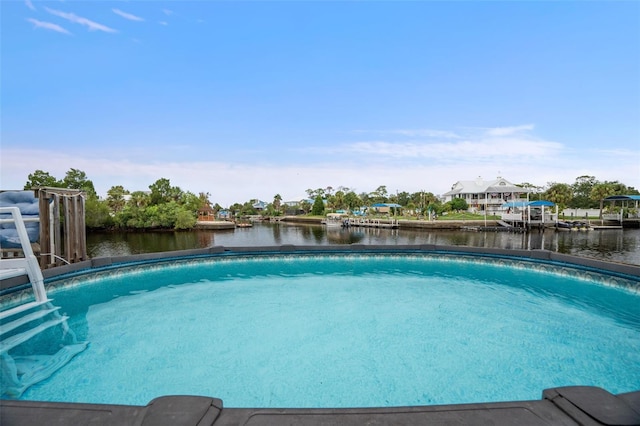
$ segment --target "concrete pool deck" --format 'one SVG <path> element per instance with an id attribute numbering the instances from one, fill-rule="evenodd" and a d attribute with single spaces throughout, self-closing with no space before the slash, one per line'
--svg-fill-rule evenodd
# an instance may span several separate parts
<path id="1" fill-rule="evenodd" d="M 52 426 L 56 425 L 189 426 L 219 426 L 242 425 L 268 426 L 281 425 L 492 425 L 517 425 L 521 426 L 556 425 L 640 425 L 640 391 L 615 395 L 596 387 L 564 387 L 544 390 L 541 400 L 476 404 L 382 408 L 314 409 L 224 408 L 221 400 L 216 398 L 192 396 L 168 396 L 155 399 L 145 406 L 136 406 L 58 403 L 4 400 L 0 402 L 0 424 L 18 426 L 45 425 Z"/>
<path id="2" fill-rule="evenodd" d="M 640 390 L 614 395 L 601 388 L 586 386 L 573 386 L 543 390 L 541 400 L 382 408 L 353 408 L 333 409 L 223 408 L 223 401 L 214 397 L 200 396 L 166 396 L 155 399 L 145 406 L 112 405 L 8 400 L 0 400 L 0 425 L 132 425 L 299 425 L 423 424 L 480 425 L 640 425 Z M 172 260 L 183 258 L 234 255 L 253 255 L 351 252 L 356 253 L 439 253 L 503 257 L 563 264 L 629 278 L 635 283 L 640 282 L 640 266 L 606 262 L 541 250 L 515 250 L 479 248 L 459 246 L 409 245 L 380 246 L 355 244 L 326 246 L 221 247 L 173 252 L 152 253 L 140 255 L 100 258 L 43 271 L 46 281 L 53 282 L 61 276 L 138 263 Z M 9 296 L 15 291 L 29 287 L 23 276 L 0 281 L 1 294 Z"/>

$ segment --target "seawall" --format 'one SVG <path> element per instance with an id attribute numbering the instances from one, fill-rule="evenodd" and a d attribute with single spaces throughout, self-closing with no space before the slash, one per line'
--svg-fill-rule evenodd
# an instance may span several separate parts
<path id="1" fill-rule="evenodd" d="M 487 220 L 486 222 L 483 220 L 437 220 L 433 221 L 421 220 L 398 220 L 398 229 L 428 229 L 455 230 L 470 227 L 493 227 L 498 226 L 497 220 Z M 320 224 L 323 218 L 313 217 L 291 216 L 284 216 L 280 221 L 294 223 Z M 390 223 L 390 219 L 380 219 L 380 223 Z"/>

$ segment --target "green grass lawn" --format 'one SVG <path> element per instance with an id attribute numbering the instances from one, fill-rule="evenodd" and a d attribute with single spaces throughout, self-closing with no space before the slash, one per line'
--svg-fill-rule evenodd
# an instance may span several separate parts
<path id="1" fill-rule="evenodd" d="M 445 215 L 438 216 L 438 220 L 484 220 L 485 216 L 481 214 L 476 214 L 465 212 L 450 212 Z M 498 216 L 492 215 L 488 215 L 485 219 L 492 220 L 497 220 L 501 218 Z"/>

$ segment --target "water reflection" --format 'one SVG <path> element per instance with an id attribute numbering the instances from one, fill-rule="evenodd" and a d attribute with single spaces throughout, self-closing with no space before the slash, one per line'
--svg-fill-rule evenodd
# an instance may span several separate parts
<path id="1" fill-rule="evenodd" d="M 479 247 L 533 250 L 542 249 L 592 258 L 640 265 L 640 230 L 636 229 L 593 231 L 558 232 L 551 230 L 523 233 L 456 231 L 435 231 L 369 228 L 329 229 L 319 225 L 296 225 L 281 223 L 256 224 L 251 228 L 240 228 L 233 230 L 203 230 L 184 232 L 106 233 L 91 233 L 86 237 L 89 257 L 114 256 L 221 246 L 233 247 L 248 246 L 269 246 L 287 244 L 302 245 L 351 244 L 383 244 L 387 245 L 414 244 L 459 245 Z"/>
<path id="2" fill-rule="evenodd" d="M 361 242 L 364 237 L 364 234 L 359 232 L 353 232 L 347 229 L 342 229 L 327 229 L 326 234 L 328 242 L 332 244 L 352 244 Z"/>
<path id="3" fill-rule="evenodd" d="M 272 229 L 273 236 L 273 240 L 275 245 L 280 245 L 282 244 L 281 231 L 281 227 L 279 226 L 273 226 Z"/>

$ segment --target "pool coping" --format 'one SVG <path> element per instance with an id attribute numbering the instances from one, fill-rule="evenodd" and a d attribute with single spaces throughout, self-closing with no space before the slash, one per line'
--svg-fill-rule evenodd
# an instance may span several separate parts
<path id="1" fill-rule="evenodd" d="M 46 285 L 67 276 L 122 266 L 194 258 L 241 255 L 252 255 L 346 253 L 393 253 L 397 254 L 408 253 L 463 255 L 534 261 L 577 268 L 640 282 L 640 265 L 635 265 L 605 261 L 560 253 L 547 250 L 526 250 L 426 244 L 404 245 L 369 245 L 361 244 L 339 245 L 284 245 L 274 246 L 241 246 L 237 247 L 215 246 L 207 248 L 117 256 L 95 258 L 85 261 L 43 270 Z M 0 280 L 0 297 L 28 288 L 28 276 L 20 276 Z"/>
<path id="2" fill-rule="evenodd" d="M 570 386 L 543 390 L 541 400 L 430 406 L 416 406 L 381 408 L 304 409 L 288 408 L 224 408 L 222 400 L 213 397 L 191 396 L 167 396 L 156 398 L 145 406 L 137 406 L 0 400 L 0 424 L 18 426 L 39 424 L 56 425 L 69 425 L 176 426 L 219 426 L 242 425 L 264 426 L 283 425 L 361 425 L 365 424 L 388 425 L 422 425 L 437 424 L 460 425 L 589 425 L 640 425 L 640 391 L 614 395 L 601 388 L 586 386 Z"/>

